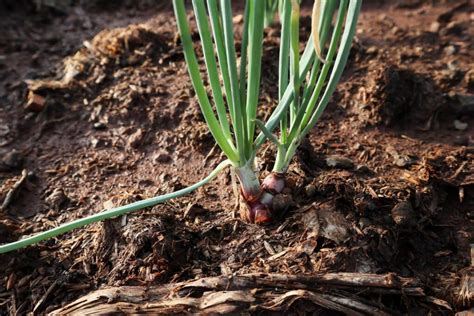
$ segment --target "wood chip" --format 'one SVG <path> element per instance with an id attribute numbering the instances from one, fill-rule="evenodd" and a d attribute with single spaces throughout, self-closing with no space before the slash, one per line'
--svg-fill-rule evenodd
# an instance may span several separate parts
<path id="1" fill-rule="evenodd" d="M 20 179 L 17 181 L 9 191 L 6 196 L 0 208 L 0 211 L 4 211 L 13 200 L 18 193 L 22 185 L 26 179 L 28 173 L 26 169 L 25 168 L 22 172 Z"/>
<path id="2" fill-rule="evenodd" d="M 275 251 L 271 245 L 266 241 L 263 241 L 264 246 L 267 251 L 270 255 L 275 255 L 276 252 Z"/>
<path id="3" fill-rule="evenodd" d="M 27 103 L 25 106 L 26 109 L 30 111 L 37 112 L 37 113 L 42 111 L 44 107 L 46 102 L 45 98 L 31 91 L 28 93 Z"/>

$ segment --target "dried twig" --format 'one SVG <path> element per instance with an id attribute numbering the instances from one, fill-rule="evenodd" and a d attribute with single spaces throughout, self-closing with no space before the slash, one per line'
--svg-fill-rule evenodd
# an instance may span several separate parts
<path id="1" fill-rule="evenodd" d="M 331 310 L 342 312 L 349 315 L 363 315 L 367 314 L 372 315 L 390 315 L 379 308 L 368 305 L 352 298 L 345 297 L 338 295 L 332 295 L 307 291 L 305 290 L 293 290 L 282 295 L 271 301 L 269 305 L 263 306 L 262 308 L 270 310 L 281 310 L 281 306 L 286 305 L 290 305 L 296 300 L 301 299 L 305 299 Z"/>
<path id="2" fill-rule="evenodd" d="M 4 211 L 13 200 L 14 198 L 18 193 L 22 185 L 26 179 L 28 173 L 26 169 L 25 168 L 22 172 L 20 179 L 16 182 L 6 195 L 5 199 L 2 204 L 0 208 L 0 211 Z"/>
<path id="3" fill-rule="evenodd" d="M 388 309 L 359 297 L 362 288 L 364 293 L 395 294 L 402 294 L 406 296 L 425 296 L 420 283 L 416 279 L 399 277 L 394 274 L 377 275 L 354 273 L 335 273 L 308 275 L 293 275 L 256 273 L 229 277 L 225 276 L 204 278 L 189 282 L 174 283 L 150 288 L 142 287 L 117 287 L 105 288 L 91 293 L 62 308 L 52 312 L 53 315 L 63 314 L 74 315 L 114 313 L 120 311 L 127 314 L 132 313 L 172 314 L 191 313 L 236 313 L 252 311 L 286 311 L 298 300 L 304 300 L 325 308 L 353 315 L 367 314 L 372 315 L 385 315 L 391 312 Z"/>
<path id="4" fill-rule="evenodd" d="M 248 274 L 234 277 L 230 279 L 221 277 L 213 277 L 201 279 L 184 284 L 179 291 L 234 290 L 242 288 L 275 287 L 287 289 L 297 289 L 316 290 L 323 287 L 346 288 L 362 287 L 369 292 L 385 293 L 402 292 L 411 296 L 424 296 L 424 293 L 419 282 L 411 278 L 403 278 L 391 273 L 382 275 L 358 273 L 335 273 L 304 275 L 262 274 Z"/>

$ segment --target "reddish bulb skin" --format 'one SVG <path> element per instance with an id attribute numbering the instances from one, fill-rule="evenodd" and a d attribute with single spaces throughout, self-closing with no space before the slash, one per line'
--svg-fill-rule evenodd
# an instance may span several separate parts
<path id="1" fill-rule="evenodd" d="M 272 221 L 271 213 L 268 207 L 264 204 L 259 201 L 255 201 L 251 202 L 247 202 L 246 204 L 246 208 L 244 212 L 244 214 L 242 214 L 243 219 L 251 223 L 262 224 L 267 223 Z"/>
<path id="2" fill-rule="evenodd" d="M 272 202 L 274 196 L 282 192 L 285 186 L 284 174 L 272 172 L 263 180 L 262 189 L 257 196 L 246 193 L 241 189 L 241 193 L 246 203 L 246 210 L 240 215 L 244 220 L 251 223 L 260 224 L 265 224 L 270 222 L 273 220 L 272 211 Z"/>
<path id="3" fill-rule="evenodd" d="M 257 208 L 255 211 L 255 216 L 254 223 L 259 224 L 263 224 L 268 223 L 272 221 L 272 217 L 268 208 L 268 207 L 262 204 L 263 207 Z"/>
<path id="4" fill-rule="evenodd" d="M 253 203 L 258 201 L 261 194 L 260 192 L 258 195 L 253 195 L 243 192 L 245 191 L 241 189 L 241 194 L 244 199 L 247 203 Z"/>
<path id="5" fill-rule="evenodd" d="M 244 218 L 247 222 L 254 223 L 255 221 L 255 212 L 253 207 L 247 203 L 246 204 L 246 209 L 244 210 L 244 214 L 245 218 Z"/>
<path id="6" fill-rule="evenodd" d="M 264 190 L 270 193 L 275 194 L 281 193 L 285 186 L 284 174 L 272 172 L 263 180 L 262 186 L 263 190 Z"/>

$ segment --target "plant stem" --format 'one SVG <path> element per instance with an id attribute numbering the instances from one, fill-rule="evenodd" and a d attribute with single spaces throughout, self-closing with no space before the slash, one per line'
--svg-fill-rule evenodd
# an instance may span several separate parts
<path id="1" fill-rule="evenodd" d="M 277 154 L 275 162 L 273 169 L 273 172 L 282 173 L 284 173 L 285 172 L 287 168 L 287 164 L 285 164 L 286 152 L 286 147 L 282 145 L 281 145 L 279 146 L 278 147 Z"/>
<path id="2" fill-rule="evenodd" d="M 240 182 L 241 186 L 242 192 L 241 192 L 246 202 L 251 202 L 257 199 L 261 193 L 261 188 L 260 183 L 253 168 L 253 159 L 250 159 L 245 165 L 241 167 L 235 167 L 235 170 Z"/>

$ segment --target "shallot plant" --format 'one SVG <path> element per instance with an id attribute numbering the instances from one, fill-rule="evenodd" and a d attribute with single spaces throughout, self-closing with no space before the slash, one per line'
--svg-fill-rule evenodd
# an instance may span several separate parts
<path id="1" fill-rule="evenodd" d="M 201 77 L 190 34 L 183 0 L 174 0 L 174 6 L 190 76 L 205 118 L 217 142 L 232 164 L 239 178 L 242 196 L 247 205 L 242 217 L 249 222 L 264 223 L 272 219 L 272 204 L 274 196 L 284 189 L 284 174 L 302 139 L 316 123 L 327 105 L 345 66 L 354 34 L 361 4 L 361 0 L 315 1 L 312 14 L 312 35 L 301 58 L 299 51 L 300 47 L 299 30 L 300 9 L 299 0 L 283 0 L 281 7 L 282 26 L 279 65 L 279 105 L 266 125 L 256 118 L 260 80 L 263 24 L 261 18 L 268 1 L 248 1 L 245 11 L 239 69 L 236 61 L 229 1 L 221 0 L 219 7 L 216 0 L 207 0 L 208 16 L 206 14 L 204 1 L 194 0 L 193 4 L 217 117 L 214 113 Z M 274 142 L 278 149 L 273 172 L 260 184 L 253 168 L 257 150 L 265 137 Z M 280 134 L 279 139 L 272 134 L 275 116 L 280 123 Z M 256 125 L 263 134 L 254 141 Z M 210 21 L 213 37 L 209 29 L 208 20 Z M 224 83 L 221 88 L 220 77 Z M 216 121 L 211 127 L 210 121 Z M 337 18 L 333 24 L 334 14 Z"/>
<path id="2" fill-rule="evenodd" d="M 255 144 L 256 117 L 259 99 L 263 34 L 265 1 L 248 1 L 245 8 L 242 41 L 240 53 L 240 65 L 238 65 L 234 36 L 231 6 L 231 0 L 208 0 L 206 4 L 203 0 L 196 0 L 192 1 L 209 83 L 212 93 L 212 102 L 207 94 L 200 71 L 191 36 L 187 18 L 184 0 L 174 0 L 173 3 L 179 32 L 190 77 L 204 117 L 215 140 L 230 162 L 240 181 L 242 197 L 248 205 L 249 211 L 246 216 L 250 222 L 264 222 L 270 219 L 267 207 L 261 203 L 260 198 L 262 191 L 258 177 L 254 170 L 254 164 L 257 148 Z"/>
<path id="3" fill-rule="evenodd" d="M 274 218 L 272 203 L 274 196 L 282 191 L 285 185 L 285 174 L 300 142 L 316 123 L 325 109 L 341 75 L 347 60 L 362 0 L 316 0 L 312 15 L 312 33 L 301 56 L 299 32 L 300 7 L 298 0 L 278 0 L 281 23 L 281 34 L 279 63 L 278 104 L 265 122 L 256 117 L 259 104 L 263 38 L 265 12 L 275 7 L 265 7 L 273 1 L 247 0 L 244 13 L 240 52 L 235 48 L 233 18 L 230 0 L 192 0 L 194 14 L 200 39 L 205 71 L 201 71 L 187 18 L 184 0 L 173 0 L 174 11 L 190 78 L 205 121 L 216 143 L 228 159 L 222 162 L 204 179 L 193 185 L 175 192 L 147 199 L 109 210 L 64 224 L 50 230 L 7 244 L 0 246 L 0 254 L 24 247 L 92 223 L 119 216 L 187 194 L 211 181 L 220 171 L 230 166 L 238 177 L 241 193 L 245 206 L 241 215 L 244 220 L 253 223 L 266 223 Z M 260 183 L 258 173 L 254 167 L 258 149 L 268 139 L 277 146 L 277 154 L 273 171 Z M 279 133 L 273 133 L 279 125 Z"/>
<path id="4" fill-rule="evenodd" d="M 291 88 L 293 96 L 290 106 L 285 109 L 280 121 L 280 134 L 278 139 L 272 135 L 267 136 L 277 147 L 276 161 L 273 168 L 273 172 L 264 180 L 264 184 L 273 183 L 275 191 L 280 192 L 284 185 L 284 175 L 301 141 L 316 124 L 329 102 L 344 69 L 355 32 L 361 1 L 346 0 L 334 1 L 315 1 L 312 16 L 312 41 L 308 41 L 307 48 L 316 52 L 317 58 L 309 58 L 309 64 L 305 56 L 308 50 L 303 53 L 302 59 L 304 67 L 309 65 L 310 71 L 305 78 L 297 74 L 301 73 L 299 58 L 299 5 L 297 0 L 285 1 L 282 10 L 282 29 L 279 64 L 279 91 L 280 103 L 284 101 L 284 92 Z M 334 25 L 332 19 L 336 16 Z"/>

